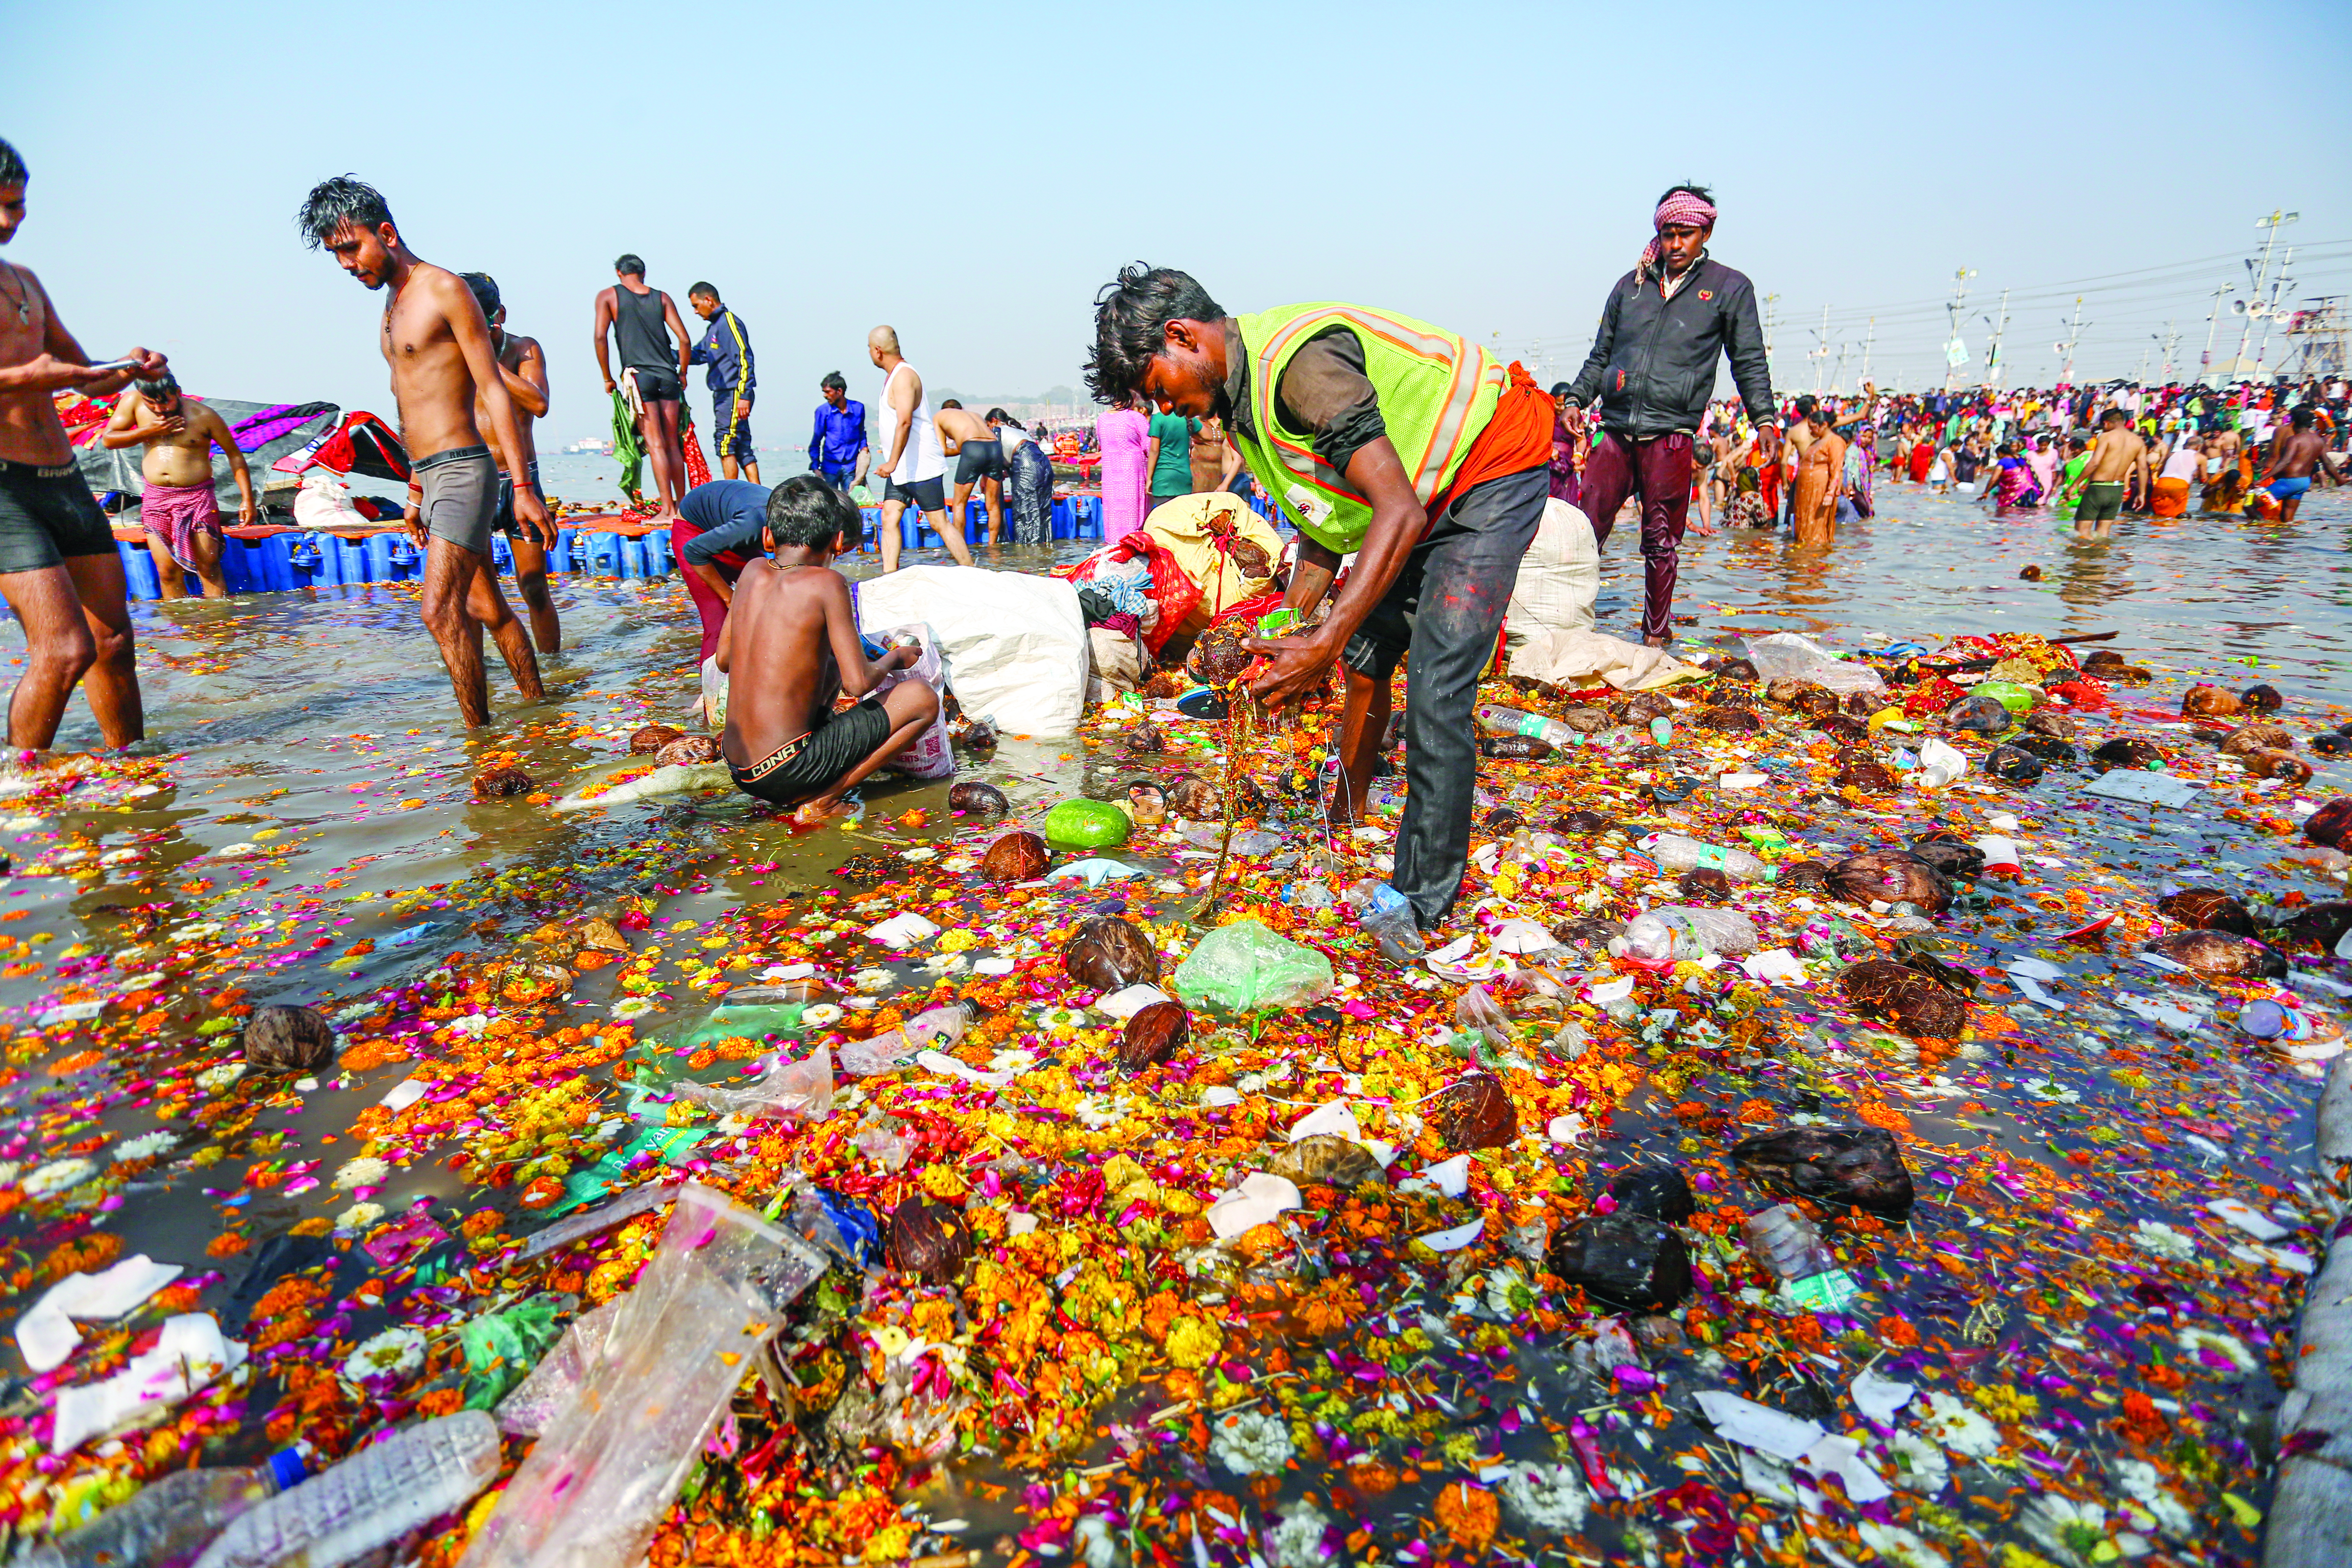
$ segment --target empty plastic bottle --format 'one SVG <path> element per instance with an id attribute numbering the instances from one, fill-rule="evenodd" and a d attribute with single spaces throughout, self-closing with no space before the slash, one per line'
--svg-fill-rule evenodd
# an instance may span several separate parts
<path id="1" fill-rule="evenodd" d="M 168 1473 L 90 1523 L 29 1550 L 20 1561 L 31 1568 L 174 1568 L 191 1561 L 235 1518 L 301 1480 L 307 1473 L 303 1454 L 289 1448 L 254 1467 L 198 1468 Z"/>
<path id="2" fill-rule="evenodd" d="M 1752 1215 L 1746 1220 L 1746 1239 L 1750 1254 L 1766 1271 L 1780 1280 L 1797 1281 L 1830 1271 L 1838 1265 L 1813 1222 L 1791 1205 L 1780 1205 Z"/>
<path id="3" fill-rule="evenodd" d="M 1367 878 L 1350 887 L 1346 897 L 1360 925 L 1373 935 L 1381 952 L 1394 962 L 1415 963 L 1426 948 L 1417 921 L 1408 900 L 1388 882 Z"/>
<path id="4" fill-rule="evenodd" d="M 500 1439 L 494 1418 L 487 1412 L 470 1411 L 418 1424 L 384 1441 L 362 1448 L 330 1470 L 254 1506 L 233 1520 L 198 1561 L 195 1568 L 273 1568 L 299 1563 L 304 1568 L 338 1568 L 468 1502 L 495 1479 L 500 1465 Z"/>
<path id="5" fill-rule="evenodd" d="M 1475 721 L 1482 731 L 1494 735 L 1522 735 L 1534 738 L 1556 749 L 1564 749 L 1580 744 L 1584 737 L 1562 721 L 1543 715 L 1496 703 L 1480 703 L 1474 710 Z"/>
<path id="6" fill-rule="evenodd" d="M 1677 833 L 1659 833 L 1643 836 L 1638 842 L 1639 847 L 1653 858 L 1662 872 L 1673 873 L 1696 868 L 1717 868 L 1734 880 L 1750 882 L 1771 881 L 1775 874 L 1770 865 L 1745 850 L 1717 847 Z"/>
<path id="7" fill-rule="evenodd" d="M 1749 918 L 1734 910 L 1688 906 L 1662 906 L 1641 913 L 1627 924 L 1623 934 L 1610 941 L 1611 952 L 1654 963 L 1675 960 L 1696 961 L 1711 953 L 1732 957 L 1756 951 L 1759 936 Z"/>

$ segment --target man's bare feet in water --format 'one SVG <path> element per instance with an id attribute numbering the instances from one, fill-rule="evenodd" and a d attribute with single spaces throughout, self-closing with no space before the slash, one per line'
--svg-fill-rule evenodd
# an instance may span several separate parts
<path id="1" fill-rule="evenodd" d="M 1645 636 L 1643 640 L 1644 647 L 1661 650 L 1668 649 L 1672 645 L 1673 639 L 1671 636 Z"/>

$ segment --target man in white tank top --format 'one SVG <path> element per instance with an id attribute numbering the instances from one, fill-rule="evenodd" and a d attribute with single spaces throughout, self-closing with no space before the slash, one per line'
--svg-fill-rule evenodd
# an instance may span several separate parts
<path id="1" fill-rule="evenodd" d="M 900 516 L 911 502 L 961 565 L 975 564 L 966 542 L 962 516 L 948 517 L 945 490 L 945 455 L 919 373 L 901 357 L 896 329 L 883 324 L 868 333 L 869 360 L 886 374 L 880 404 L 880 455 L 872 472 L 886 482 L 878 528 L 885 573 L 897 570 L 900 550 Z"/>

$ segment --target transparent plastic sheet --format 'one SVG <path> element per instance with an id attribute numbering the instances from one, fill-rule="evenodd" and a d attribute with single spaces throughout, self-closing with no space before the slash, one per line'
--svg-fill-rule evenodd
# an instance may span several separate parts
<path id="1" fill-rule="evenodd" d="M 604 1352 L 614 1321 L 625 1299 L 617 1298 L 572 1321 L 558 1342 L 496 1407 L 496 1418 L 501 1432 L 536 1438 L 571 1404 Z"/>
<path id="2" fill-rule="evenodd" d="M 1834 692 L 1881 692 L 1885 686 L 1876 670 L 1865 664 L 1841 659 L 1811 637 L 1796 633 L 1782 632 L 1744 640 L 1747 655 L 1764 684 L 1784 677 L 1811 680 Z"/>
<path id="3" fill-rule="evenodd" d="M 818 1121 L 830 1113 L 835 1097 L 833 1059 L 829 1047 L 821 1044 L 813 1055 L 802 1060 L 780 1062 L 760 1079 L 741 1088 L 717 1087 L 681 1079 L 671 1087 L 678 1096 L 728 1114 L 746 1116 L 801 1116 Z"/>
<path id="4" fill-rule="evenodd" d="M 791 1302 L 824 1273 L 827 1260 L 815 1247 L 698 1184 L 684 1188 L 659 1249 L 630 1293 L 621 1299 L 604 1353 L 570 1403 L 555 1413 L 463 1558 L 464 1568 L 629 1568 L 642 1559 L 661 1515 L 677 1497 L 708 1435 Z"/>
<path id="5" fill-rule="evenodd" d="M 1335 979 L 1331 964 L 1321 952 L 1285 939 L 1259 922 L 1244 920 L 1217 928 L 1205 935 L 1173 976 L 1177 994 L 1189 1004 L 1241 1012 L 1307 1006 L 1330 992 Z"/>

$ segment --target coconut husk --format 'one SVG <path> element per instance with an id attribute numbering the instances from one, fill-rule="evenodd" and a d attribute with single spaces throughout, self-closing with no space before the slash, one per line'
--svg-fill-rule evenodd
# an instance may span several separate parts
<path id="1" fill-rule="evenodd" d="M 987 879 L 998 882 L 1017 882 L 1036 879 L 1050 867 L 1051 857 L 1044 839 L 1032 832 L 1017 831 L 998 838 L 984 854 L 980 870 Z"/>
<path id="2" fill-rule="evenodd" d="M 2273 687 L 2267 684 L 2257 684 L 2247 689 L 2240 697 L 2242 710 L 2252 713 L 2266 714 L 2280 710 L 2284 705 L 2284 696 Z"/>
<path id="3" fill-rule="evenodd" d="M 303 1005 L 271 1005 L 257 1008 L 247 1019 L 242 1033 L 243 1057 L 248 1066 L 263 1071 L 310 1071 L 327 1065 L 332 1059 L 335 1036 L 331 1026 L 318 1009 Z"/>
<path id="4" fill-rule="evenodd" d="M 1190 1015 L 1181 1004 L 1170 1000 L 1148 1005 L 1130 1016 L 1123 1029 L 1118 1058 L 1122 1070 L 1133 1076 L 1171 1060 L 1190 1040 Z"/>
<path id="5" fill-rule="evenodd" d="M 718 738 L 706 734 L 685 734 L 666 743 L 654 754 L 656 763 L 662 766 L 706 764 L 719 761 L 720 753 Z"/>
<path id="6" fill-rule="evenodd" d="M 2344 838 L 2352 834 L 2352 798 L 2339 797 L 2322 805 L 2304 822 L 2304 834 L 2310 843 L 2342 849 Z"/>
<path id="7" fill-rule="evenodd" d="M 1699 710 L 1694 721 L 1696 727 L 1713 731 L 1731 733 L 1752 732 L 1761 730 L 1762 723 L 1757 713 L 1747 708 L 1726 705 L 1719 705 Z"/>
<path id="8" fill-rule="evenodd" d="M 2185 716 L 2204 718 L 2234 716 L 2241 711 L 2242 704 L 2237 695 L 2223 689 L 2207 684 L 2197 684 L 2183 692 L 2180 710 Z"/>
<path id="9" fill-rule="evenodd" d="M 1742 1175 L 1776 1196 L 1802 1198 L 1834 1209 L 1858 1208 L 1900 1224 L 1907 1219 L 1916 1197 L 1912 1178 L 1894 1135 L 1875 1126 L 1830 1124 L 1785 1129 L 1742 1139 L 1730 1152 Z"/>
<path id="10" fill-rule="evenodd" d="M 1313 1184 L 1349 1189 L 1370 1184 L 1386 1184 L 1387 1173 L 1369 1149 L 1350 1140 L 1329 1134 L 1316 1134 L 1298 1140 L 1268 1162 L 1271 1172 L 1303 1185 Z"/>
<path id="11" fill-rule="evenodd" d="M 488 769 L 477 774 L 473 783 L 473 793 L 477 798 L 485 800 L 508 798 L 530 793 L 535 787 L 532 779 L 520 768 L 509 765 Z"/>
<path id="12" fill-rule="evenodd" d="M 628 749 L 631 755 L 652 755 L 671 742 L 681 737 L 685 732 L 675 726 L 662 724 L 650 724 L 636 730 L 630 737 Z"/>
<path id="13" fill-rule="evenodd" d="M 1486 1072 L 1472 1072 L 1456 1080 L 1432 1100 L 1427 1116 L 1449 1152 L 1465 1152 L 1475 1149 L 1505 1146 L 1517 1139 L 1518 1132 L 1517 1116 L 1507 1089 L 1499 1078 Z"/>
<path id="14" fill-rule="evenodd" d="M 971 1254 L 971 1238 L 961 1213 L 942 1204 L 910 1196 L 901 1201 L 891 1213 L 884 1258 L 888 1266 L 934 1286 L 950 1286 L 960 1278 Z"/>
<path id="15" fill-rule="evenodd" d="M 2105 742 L 2091 752 L 2092 761 L 2104 771 L 2107 768 L 2149 769 L 2160 766 L 2166 760 L 2164 753 L 2155 742 L 2137 737 L 2116 737 Z"/>
<path id="16" fill-rule="evenodd" d="M 1160 972 L 1158 953 L 1144 932 L 1129 921 L 1115 916 L 1097 916 L 1083 921 L 1066 943 L 1061 956 L 1066 973 L 1076 983 L 1102 992 L 1115 991 L 1135 984 L 1157 981 Z"/>
<path id="17" fill-rule="evenodd" d="M 1916 1039 L 1958 1040 L 1967 1025 L 1968 1001 L 1917 970 L 1891 960 L 1873 959 L 1853 965 L 1840 976 L 1841 990 L 1859 1013 L 1891 1023 L 1903 1033 Z"/>
<path id="18" fill-rule="evenodd" d="M 2191 887 L 2160 899 L 2155 906 L 2157 912 L 2171 923 L 2190 929 L 2217 931 L 2245 938 L 2256 937 L 2257 931 L 2251 914 L 2238 900 L 2220 889 Z"/>
<path id="19" fill-rule="evenodd" d="M 1950 890 L 1944 878 L 1927 864 L 1906 851 L 1875 851 L 1843 858 L 1828 867 L 1826 880 L 1830 892 L 1846 901 L 1865 905 L 1874 900 L 1912 903 L 1932 914 L 1942 913 L 1949 905 Z"/>
<path id="20" fill-rule="evenodd" d="M 2226 753 L 2242 758 L 2262 751 L 2292 751 L 2296 743 L 2292 733 L 2281 725 L 2256 719 L 2241 723 L 2220 742 L 2220 749 Z"/>
<path id="21" fill-rule="evenodd" d="M 2284 955 L 2260 942 L 2212 930 L 2193 930 L 2168 933 L 2148 941 L 2143 951 L 2158 953 L 2195 973 L 2213 976 L 2245 976 L 2265 979 L 2283 979 L 2289 967 Z"/>
<path id="22" fill-rule="evenodd" d="M 2243 759 L 2247 773 L 2255 778 L 2275 778 L 2298 785 L 2307 782 L 2314 774 L 2309 763 L 2284 751 L 2264 750 L 2253 752 Z"/>
<path id="23" fill-rule="evenodd" d="M 996 785 L 978 781 L 966 781 L 951 785 L 947 801 L 951 810 L 984 815 L 1002 816 L 1010 811 L 1010 801 Z"/>

